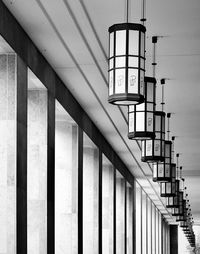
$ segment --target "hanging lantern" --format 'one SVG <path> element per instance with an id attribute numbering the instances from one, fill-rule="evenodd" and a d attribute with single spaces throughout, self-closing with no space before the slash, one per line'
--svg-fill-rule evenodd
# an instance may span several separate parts
<path id="1" fill-rule="evenodd" d="M 155 123 L 155 139 L 149 140 L 142 140 L 142 155 L 141 159 L 143 162 L 147 162 L 164 161 L 165 157 L 165 113 L 161 111 L 155 111 L 154 115 Z"/>
<path id="2" fill-rule="evenodd" d="M 186 200 L 183 200 L 183 206 L 182 204 L 183 208 L 183 214 L 182 215 L 178 215 L 176 218 L 177 223 L 178 222 L 185 221 L 187 220 L 187 213 L 186 204 Z"/>
<path id="3" fill-rule="evenodd" d="M 164 142 L 165 146 L 165 158 L 164 162 L 154 162 L 153 165 L 153 181 L 156 182 L 170 182 L 172 178 L 171 171 L 171 148 L 172 142 L 170 141 L 166 141 Z"/>
<path id="4" fill-rule="evenodd" d="M 155 100 L 155 96 L 156 78 L 146 77 L 144 79 L 144 94 L 145 100 L 143 104 L 129 106 L 128 118 L 129 120 L 129 129 L 128 138 L 131 139 L 142 139 L 140 140 L 149 139 L 154 139 L 155 137 L 154 126 L 154 122 Z"/>
<path id="5" fill-rule="evenodd" d="M 182 216 L 183 214 L 183 202 L 184 204 L 183 200 L 184 202 L 183 195 L 183 191 L 179 191 L 179 207 L 177 208 L 172 208 L 172 216 Z"/>
<path id="6" fill-rule="evenodd" d="M 176 195 L 176 165 L 174 164 L 170 164 L 172 165 L 171 168 L 171 181 L 169 182 L 161 182 L 160 185 L 160 189 L 161 197 L 175 197 Z"/>
<path id="7" fill-rule="evenodd" d="M 143 25 L 139 24 L 129 23 L 124 23 L 120 24 L 115 24 L 109 28 L 109 93 L 109 97 L 108 99 L 109 103 L 120 105 L 128 105 L 139 104 L 144 102 L 144 85 L 145 63 L 145 35 L 146 29 Z"/>
<path id="8" fill-rule="evenodd" d="M 173 197 L 168 197 L 166 201 L 167 202 L 166 207 L 169 208 L 178 208 L 179 206 L 179 198 L 178 200 L 179 194 L 178 196 L 179 188 L 179 180 L 176 180 L 175 183 L 176 195 Z M 176 167 L 176 166 L 174 163 L 175 167 Z"/>

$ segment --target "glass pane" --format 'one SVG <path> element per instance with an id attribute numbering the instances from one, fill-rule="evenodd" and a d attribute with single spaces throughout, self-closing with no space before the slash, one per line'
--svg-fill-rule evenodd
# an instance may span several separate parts
<path id="1" fill-rule="evenodd" d="M 65 254 L 69 253 L 74 254 L 78 253 L 78 241 L 77 237 L 78 233 L 78 205 L 77 203 L 78 199 L 78 195 L 77 191 L 78 187 L 78 168 L 77 164 L 78 158 L 78 128 L 73 120 L 59 103 L 56 100 L 56 110 L 55 114 L 56 119 L 55 128 L 55 248 L 56 254 Z"/>
<path id="2" fill-rule="evenodd" d="M 142 103 L 138 105 L 134 105 L 136 106 L 136 111 L 144 111 L 145 109 L 145 103 Z"/>
<path id="3" fill-rule="evenodd" d="M 115 66 L 116 68 L 123 67 L 125 68 L 126 62 L 125 63 L 126 58 L 124 57 L 116 57 L 115 60 Z"/>
<path id="4" fill-rule="evenodd" d="M 160 141 L 158 140 L 154 140 L 154 155 L 156 156 L 160 156 Z"/>
<path id="5" fill-rule="evenodd" d="M 164 177 L 164 164 L 162 163 L 158 163 L 158 177 Z"/>
<path id="6" fill-rule="evenodd" d="M 125 248 L 125 180 L 117 170 L 116 177 L 116 254 L 124 254 Z"/>
<path id="7" fill-rule="evenodd" d="M 141 54 L 140 52 L 141 56 L 143 56 L 144 58 L 145 52 L 145 35 L 142 31 L 141 34 Z"/>
<path id="8" fill-rule="evenodd" d="M 144 75 L 145 75 L 144 71 L 141 70 L 140 73 L 140 94 L 143 95 L 144 95 Z"/>
<path id="9" fill-rule="evenodd" d="M 147 230 L 146 225 L 147 221 L 145 220 L 147 220 L 146 213 L 146 195 L 142 190 L 142 254 L 146 254 L 147 246 Z"/>
<path id="10" fill-rule="evenodd" d="M 128 184 L 127 185 L 127 248 L 127 254 L 133 254 L 133 200 L 134 202 L 133 195 L 133 191 L 132 187 Z"/>
<path id="11" fill-rule="evenodd" d="M 153 102 L 153 89 L 154 85 L 152 83 L 148 82 L 146 83 L 147 87 L 147 96 L 146 100 L 149 102 Z"/>
<path id="12" fill-rule="evenodd" d="M 142 131 L 140 132 L 144 131 L 145 123 L 145 116 L 144 112 L 136 112 L 136 131 Z"/>
<path id="13" fill-rule="evenodd" d="M 153 111 L 153 109 L 154 105 L 151 103 L 147 103 L 147 111 Z"/>
<path id="14" fill-rule="evenodd" d="M 128 92 L 131 93 L 138 93 L 138 70 L 136 69 L 129 69 L 128 72 Z"/>
<path id="15" fill-rule="evenodd" d="M 47 90 L 35 75 L 29 70 L 28 73 L 28 156 L 27 185 L 27 197 L 28 201 L 27 205 L 28 229 L 28 253 L 34 254 L 43 253 L 47 253 Z"/>
<path id="16" fill-rule="evenodd" d="M 139 53 L 139 33 L 138 31 L 130 30 L 129 31 L 129 55 L 138 55 Z"/>
<path id="17" fill-rule="evenodd" d="M 154 141 L 150 140 L 146 140 L 146 156 L 152 156 L 152 142 Z"/>
<path id="18" fill-rule="evenodd" d="M 161 117 L 159 115 L 155 115 L 155 130 L 160 132 L 161 131 L 160 127 L 161 129 Z"/>
<path id="19" fill-rule="evenodd" d="M 140 68 L 144 70 L 145 68 L 145 63 L 144 59 L 140 58 Z"/>
<path id="20" fill-rule="evenodd" d="M 141 224 L 141 212 L 142 214 L 141 205 L 141 201 L 142 203 L 141 196 L 141 187 L 136 183 L 136 213 L 136 233 L 137 231 L 136 236 L 136 253 L 142 254 L 141 253 L 141 233 L 142 229 Z"/>
<path id="21" fill-rule="evenodd" d="M 135 130 L 134 124 L 135 120 L 134 122 L 135 113 L 133 112 L 131 113 L 129 113 L 129 132 L 134 132 Z"/>
<path id="22" fill-rule="evenodd" d="M 126 53 L 126 30 L 120 30 L 122 31 L 117 31 L 116 34 L 116 56 L 119 55 L 125 55 Z"/>
<path id="23" fill-rule="evenodd" d="M 88 136 L 84 134 L 83 147 L 83 254 L 98 254 L 98 180 L 99 170 L 98 149 L 89 138 Z"/>
<path id="24" fill-rule="evenodd" d="M 153 132 L 153 113 L 147 113 L 147 131 L 152 132 Z"/>
<path id="25" fill-rule="evenodd" d="M 116 69 L 115 72 L 115 93 L 125 93 L 125 69 Z"/>
<path id="26" fill-rule="evenodd" d="M 112 95 L 113 93 L 113 71 L 110 71 L 109 74 L 109 95 Z"/>
<path id="27" fill-rule="evenodd" d="M 110 56 L 111 58 L 114 54 L 114 32 L 110 33 Z"/>
<path id="28" fill-rule="evenodd" d="M 0 131 L 0 178 L 0 253 L 5 254 L 16 254 L 16 90 L 17 86 L 16 81 L 16 57 L 13 51 L 11 50 L 12 53 L 7 54 L 7 50 L 2 50 L 8 48 L 9 51 L 11 49 L 6 42 L 0 37 L 0 46 L 1 50 L 0 59 Z"/>
<path id="29" fill-rule="evenodd" d="M 102 172 L 102 253 L 105 254 L 113 254 L 113 204 L 114 184 L 114 171 L 113 166 L 107 158 L 103 155 Z"/>
<path id="30" fill-rule="evenodd" d="M 128 58 L 129 60 L 128 66 L 130 67 L 133 67 L 138 68 L 139 67 L 138 64 L 138 57 L 130 57 Z"/>

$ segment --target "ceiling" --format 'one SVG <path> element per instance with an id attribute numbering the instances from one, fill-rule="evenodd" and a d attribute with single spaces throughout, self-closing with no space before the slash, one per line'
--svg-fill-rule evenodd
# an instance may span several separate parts
<path id="1" fill-rule="evenodd" d="M 46 0 L 2 0 L 7 6 L 46 58 L 69 89 L 77 99 L 137 179 L 147 193 L 158 207 L 165 214 L 169 212 L 164 208 L 165 200 L 159 197 L 159 185 L 151 181 L 151 169 L 149 165 L 141 162 L 140 143 L 127 139 L 127 107 L 121 108 L 108 104 L 107 99 L 108 94 L 107 73 L 108 29 L 112 24 L 125 22 L 125 0 Z M 148 0 L 146 8 L 147 23 L 146 58 L 146 76 L 152 76 L 152 49 L 151 36 L 158 36 L 156 57 L 157 61 L 156 76 L 158 82 L 157 91 L 157 109 L 160 109 L 161 86 L 159 82 L 160 78 L 166 78 L 165 93 L 165 111 L 173 113 L 170 121 L 171 135 L 177 136 L 175 144 L 176 153 L 180 153 L 179 165 L 183 166 L 183 173 L 188 192 L 195 224 L 200 224 L 200 172 L 199 168 L 200 146 L 200 88 L 199 84 L 200 76 L 200 0 Z M 129 22 L 139 22 L 141 14 L 141 0 L 130 0 Z M 167 220 L 171 221 L 170 216 L 166 215 Z"/>

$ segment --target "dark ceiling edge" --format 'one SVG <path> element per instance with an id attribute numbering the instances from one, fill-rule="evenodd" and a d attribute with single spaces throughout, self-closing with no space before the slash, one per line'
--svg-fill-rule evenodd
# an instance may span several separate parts
<path id="1" fill-rule="evenodd" d="M 13 49 L 21 58 L 47 88 L 52 95 L 58 100 L 71 116 L 83 130 L 109 159 L 120 172 L 123 176 L 127 178 L 132 185 L 134 185 L 134 177 L 127 167 L 108 142 L 97 127 L 92 121 L 88 115 L 77 101 L 58 76 L 52 67 L 38 49 L 22 27 L 16 19 L 11 13 L 2 1 L 0 0 L 0 33 L 2 36 Z M 49 84 L 47 76 L 53 77 L 55 85 Z"/>

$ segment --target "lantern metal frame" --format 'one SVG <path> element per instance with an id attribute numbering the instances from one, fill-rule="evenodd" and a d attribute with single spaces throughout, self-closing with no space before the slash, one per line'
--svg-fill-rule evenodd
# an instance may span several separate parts
<path id="1" fill-rule="evenodd" d="M 158 161 L 163 162 L 165 159 L 165 114 L 166 116 L 165 112 L 159 111 L 155 111 L 154 115 L 155 119 L 155 139 L 149 140 L 142 140 L 142 151 L 141 160 L 144 162 L 154 162 Z"/>
<path id="2" fill-rule="evenodd" d="M 164 162 L 153 162 L 152 166 L 153 168 L 153 181 L 156 182 L 169 182 L 172 180 L 172 176 L 171 161 L 172 142 L 167 140 L 166 142 L 165 140 L 165 158 Z"/>
<path id="3" fill-rule="evenodd" d="M 131 139 L 137 139 L 141 140 L 148 139 L 154 139 L 155 137 L 155 122 L 154 118 L 155 106 L 155 95 L 156 83 L 156 79 L 151 77 L 145 77 L 144 80 L 144 94 L 145 100 L 142 104 L 138 105 L 133 105 L 129 106 L 128 117 L 128 138 Z"/>
<path id="4" fill-rule="evenodd" d="M 109 68 L 109 94 L 108 101 L 113 104 L 120 105 L 130 105 L 139 104 L 144 102 L 144 87 L 145 65 L 145 36 L 146 28 L 142 24 L 130 23 L 122 23 L 120 24 L 115 24 L 109 27 Z M 123 45 L 121 48 L 120 46 L 121 41 Z M 133 47 L 135 42 L 135 48 Z"/>

